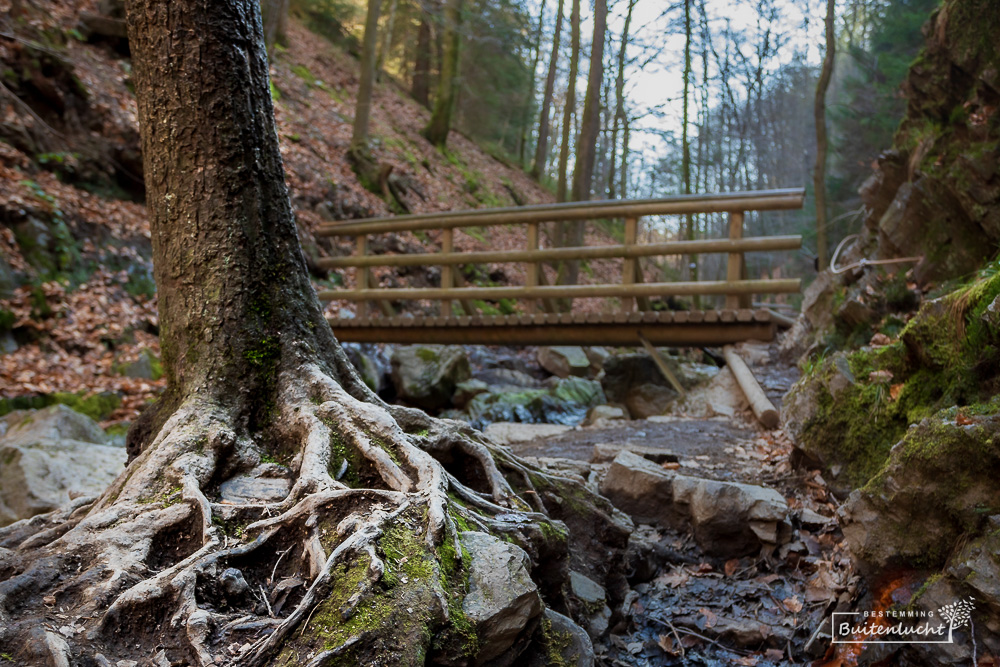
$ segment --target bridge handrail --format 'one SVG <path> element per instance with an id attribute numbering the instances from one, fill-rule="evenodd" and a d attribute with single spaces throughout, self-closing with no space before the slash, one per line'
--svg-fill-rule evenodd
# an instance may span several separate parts
<path id="1" fill-rule="evenodd" d="M 794 188 L 747 192 L 720 193 L 705 195 L 682 195 L 656 199 L 636 200 L 611 200 L 535 205 L 490 209 L 457 211 L 343 221 L 321 225 L 316 232 L 316 236 L 345 236 L 434 229 L 449 229 L 532 222 L 546 222 L 621 217 L 642 217 L 652 215 L 665 215 L 798 209 L 803 206 L 805 195 L 804 188 Z"/>
<path id="2" fill-rule="evenodd" d="M 320 299 L 360 302 L 360 312 L 364 318 L 370 301 L 376 303 L 386 315 L 392 315 L 391 300 L 439 300 L 442 314 L 452 313 L 452 300 L 458 300 L 468 315 L 475 308 L 472 299 L 522 298 L 529 313 L 534 313 L 541 299 L 548 311 L 555 307 L 549 299 L 600 297 L 620 297 L 622 310 L 649 309 L 648 297 L 666 295 L 726 295 L 726 308 L 749 307 L 751 294 L 797 292 L 801 283 L 796 279 L 745 280 L 744 252 L 800 249 L 801 236 L 743 238 L 744 217 L 747 210 L 785 210 L 803 207 L 805 190 L 795 189 L 680 196 L 657 199 L 563 203 L 510 208 L 425 214 L 343 222 L 321 226 L 318 236 L 355 236 L 356 255 L 321 259 L 316 263 L 323 268 L 357 268 L 355 289 L 321 291 Z M 665 214 L 695 214 L 721 212 L 728 213 L 728 238 L 643 244 L 638 243 L 639 218 L 643 216 Z M 644 284 L 638 260 L 643 257 L 727 252 L 726 280 Z M 622 244 L 586 247 L 540 248 L 540 225 L 545 222 L 609 218 L 624 217 L 624 238 Z M 541 262 L 615 258 L 624 259 L 621 284 L 577 285 L 546 285 Z M 525 250 L 454 252 L 454 229 L 477 226 L 526 223 L 527 233 Z M 410 255 L 369 255 L 367 237 L 377 233 L 440 229 L 441 252 Z M 462 264 L 524 262 L 528 271 L 525 286 L 483 287 L 464 287 L 455 267 Z M 382 288 L 372 284 L 371 267 L 426 265 L 441 266 L 441 288 Z"/>

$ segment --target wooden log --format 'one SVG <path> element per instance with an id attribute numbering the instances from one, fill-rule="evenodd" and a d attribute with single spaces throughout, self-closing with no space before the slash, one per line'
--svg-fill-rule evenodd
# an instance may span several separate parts
<path id="1" fill-rule="evenodd" d="M 742 276 L 742 270 L 743 254 L 739 250 L 729 253 L 727 265 L 727 281 L 732 282 L 741 280 Z M 742 238 L 744 218 L 744 213 L 741 211 L 737 212 L 731 212 L 729 216 L 729 241 L 736 241 Z M 736 309 L 740 307 L 739 296 L 735 293 L 726 294 L 725 305 L 727 309 Z"/>
<path id="2" fill-rule="evenodd" d="M 626 251 L 637 244 L 638 219 L 634 217 L 625 218 L 624 225 L 624 242 L 623 246 Z M 622 285 L 630 285 L 636 282 L 637 272 L 637 260 L 626 256 L 623 266 L 622 281 Z M 627 312 L 631 312 L 635 306 L 634 298 L 630 297 L 622 298 L 621 305 L 621 310 Z"/>
<path id="3" fill-rule="evenodd" d="M 638 337 L 643 346 L 653 359 L 654 362 L 661 373 L 678 393 L 682 398 L 686 396 L 686 391 L 669 367 L 658 351 L 641 332 Z"/>
<path id="4" fill-rule="evenodd" d="M 454 233 L 452 229 L 442 229 L 441 250 L 440 255 L 449 254 L 453 254 L 453 235 Z M 454 266 L 449 264 L 444 264 L 441 269 L 441 283 L 442 287 L 453 287 L 455 284 L 453 276 Z M 442 316 L 448 317 L 452 316 L 452 303 L 451 299 L 442 299 L 440 307 L 440 312 Z"/>
<path id="5" fill-rule="evenodd" d="M 779 414 L 777 410 L 767 397 L 749 368 L 732 346 L 726 345 L 723 350 L 726 362 L 747 399 L 755 415 L 764 427 L 772 430 L 779 425 Z"/>
<path id="6" fill-rule="evenodd" d="M 768 309 L 767 312 L 769 312 L 771 321 L 775 322 L 779 327 L 787 329 L 793 327 L 796 320 L 783 314 L 779 313 L 772 309 Z"/>
<path id="7" fill-rule="evenodd" d="M 365 266 L 408 266 L 527 262 L 532 263 L 553 261 L 649 257 L 694 254 L 798 250 L 802 244 L 802 236 L 753 237 L 736 240 L 720 239 L 692 241 L 680 241 L 627 246 L 621 245 L 535 249 L 507 251 L 487 251 L 460 253 L 432 253 L 335 257 L 318 259 L 316 263 L 321 268 L 345 268 Z"/>
<path id="8" fill-rule="evenodd" d="M 805 190 L 794 189 L 697 195 L 684 195 L 658 199 L 640 200 L 618 200 L 566 203 L 503 208 L 475 211 L 462 211 L 379 218 L 322 225 L 317 231 L 317 236 L 334 236 L 411 231 L 451 227 L 486 226 L 530 222 L 556 221 L 655 215 L 709 213 L 755 210 L 786 210 L 802 208 Z"/>
<path id="9" fill-rule="evenodd" d="M 771 293 L 794 293 L 799 291 L 800 283 L 799 279 L 771 279 L 766 280 L 680 282 L 672 283 L 650 283 L 627 285 L 608 284 L 540 286 L 533 287 L 513 286 L 505 287 L 421 288 L 347 290 L 324 290 L 317 295 L 322 300 L 367 301 L 391 300 L 450 299 L 552 298 L 626 297 L 700 294 L 705 295 Z"/>

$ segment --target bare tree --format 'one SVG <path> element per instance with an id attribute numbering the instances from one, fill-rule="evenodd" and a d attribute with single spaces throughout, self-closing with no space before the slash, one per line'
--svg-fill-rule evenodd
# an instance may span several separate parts
<path id="1" fill-rule="evenodd" d="M 826 95 L 833 72 L 836 45 L 835 36 L 835 16 L 836 0 L 827 0 L 825 22 L 825 31 L 826 51 L 816 91 L 814 111 L 816 138 L 816 162 L 814 172 L 814 186 L 816 209 L 816 246 L 818 271 L 827 268 L 828 258 L 826 168 L 828 145 L 826 125 Z"/>
<path id="2" fill-rule="evenodd" d="M 531 177 L 537 180 L 541 177 L 547 159 L 550 116 L 552 100 L 557 69 L 564 9 L 564 0 L 558 0 L 558 4 L 549 65 L 542 100 L 542 107 L 539 119 L 538 130 L 538 137 L 536 142 L 534 160 L 530 173 Z"/>
<path id="3" fill-rule="evenodd" d="M 435 103 L 429 123 L 422 133 L 435 146 L 442 147 L 446 144 L 457 95 L 457 80 L 459 75 L 462 15 L 463 11 L 463 0 L 448 0 L 445 17 L 445 28 L 442 36 L 443 50 L 440 75 Z"/>

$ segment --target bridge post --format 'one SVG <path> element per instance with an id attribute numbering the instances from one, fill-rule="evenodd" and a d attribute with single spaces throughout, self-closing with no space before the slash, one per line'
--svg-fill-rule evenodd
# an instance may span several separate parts
<path id="1" fill-rule="evenodd" d="M 455 286 L 454 275 L 454 267 L 450 264 L 446 264 L 441 266 L 441 286 L 449 289 Z M 449 254 L 453 252 L 453 229 L 447 227 L 442 230 L 441 246 L 443 254 Z M 440 306 L 439 315 L 443 317 L 452 317 L 452 303 L 451 299 L 442 299 Z"/>
<path id="2" fill-rule="evenodd" d="M 728 253 L 727 282 L 736 282 L 743 279 L 744 267 L 744 256 L 742 251 Z M 729 216 L 729 239 L 735 241 L 743 239 L 744 211 L 730 211 Z M 751 299 L 751 295 L 726 294 L 725 307 L 729 309 L 736 309 L 748 307 Z"/>
<path id="3" fill-rule="evenodd" d="M 624 223 L 624 240 L 623 245 L 627 248 L 635 245 L 637 239 L 638 227 L 638 219 L 635 217 L 626 217 Z M 635 283 L 638 265 L 636 258 L 630 257 L 626 257 L 623 264 L 622 285 L 630 285 Z M 636 301 L 631 297 L 623 297 L 621 304 L 621 312 L 632 312 Z"/>
<path id="4" fill-rule="evenodd" d="M 356 277 L 357 289 L 364 290 L 369 288 L 370 276 L 370 269 L 367 267 L 358 267 L 356 271 Z M 361 234 L 356 237 L 356 252 L 358 256 L 366 256 L 368 247 L 366 234 Z M 357 309 L 358 317 L 366 320 L 369 314 L 368 303 L 366 300 L 358 301 Z"/>
<path id="5" fill-rule="evenodd" d="M 539 223 L 535 222 L 530 222 L 527 227 L 527 238 L 526 249 L 529 251 L 537 250 L 539 246 Z M 536 262 L 528 262 L 526 267 L 527 269 L 526 284 L 529 287 L 535 287 L 539 285 L 539 277 L 540 265 Z M 537 309 L 537 304 L 536 299 L 525 299 L 525 307 L 527 312 L 531 314 L 535 313 Z"/>

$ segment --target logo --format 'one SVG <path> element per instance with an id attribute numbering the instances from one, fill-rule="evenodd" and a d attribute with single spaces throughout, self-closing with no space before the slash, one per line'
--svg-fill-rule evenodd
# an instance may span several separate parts
<path id="1" fill-rule="evenodd" d="M 954 642 L 954 631 L 972 624 L 971 612 L 975 609 L 974 598 L 970 597 L 941 607 L 935 611 L 923 610 L 898 610 L 843 612 L 834 612 L 832 618 L 833 644 L 863 643 L 896 644 L 930 643 L 949 644 Z"/>

